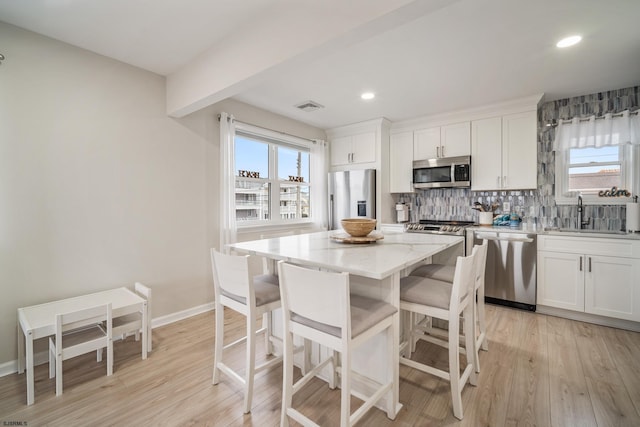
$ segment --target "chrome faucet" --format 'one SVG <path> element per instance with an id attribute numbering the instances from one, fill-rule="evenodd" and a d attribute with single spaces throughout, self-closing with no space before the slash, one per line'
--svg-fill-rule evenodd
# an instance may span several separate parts
<path id="1" fill-rule="evenodd" d="M 590 224 L 592 218 L 588 218 L 585 222 L 584 217 L 584 210 L 582 196 L 578 194 L 577 218 L 577 223 L 578 229 L 584 229 L 585 227 L 586 226 Z"/>

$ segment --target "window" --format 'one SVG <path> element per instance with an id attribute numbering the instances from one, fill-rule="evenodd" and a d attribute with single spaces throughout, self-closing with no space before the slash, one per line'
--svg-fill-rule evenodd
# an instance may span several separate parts
<path id="1" fill-rule="evenodd" d="M 235 200 L 236 219 L 239 227 L 251 225 L 267 225 L 310 220 L 310 147 L 297 139 L 284 136 L 277 138 L 267 131 L 261 132 L 254 129 L 248 130 L 237 127 L 235 138 L 235 167 L 236 171 Z"/>
<path id="2" fill-rule="evenodd" d="M 613 188 L 625 188 L 624 169 L 622 160 L 624 157 L 624 151 L 622 146 L 608 146 L 599 148 L 575 148 L 569 150 L 568 175 L 568 186 L 567 188 L 569 192 L 579 192 L 583 194 L 597 195 L 601 191 Z"/>
<path id="3" fill-rule="evenodd" d="M 640 188 L 639 179 L 640 161 L 637 144 L 631 144 L 629 134 L 625 130 L 623 117 L 609 117 L 604 120 L 582 120 L 574 119 L 572 123 L 565 124 L 562 130 L 558 129 L 555 142 L 556 164 L 555 197 L 558 204 L 574 204 L 579 193 L 586 203 L 597 204 L 616 204 L 628 201 L 627 193 L 634 196 Z"/>

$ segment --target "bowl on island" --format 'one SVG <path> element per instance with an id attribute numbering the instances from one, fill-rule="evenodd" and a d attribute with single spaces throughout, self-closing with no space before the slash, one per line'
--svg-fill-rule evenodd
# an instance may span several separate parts
<path id="1" fill-rule="evenodd" d="M 341 220 L 341 224 L 344 230 L 350 235 L 354 237 L 365 237 L 375 228 L 376 224 L 376 219 L 364 218 L 349 218 Z"/>

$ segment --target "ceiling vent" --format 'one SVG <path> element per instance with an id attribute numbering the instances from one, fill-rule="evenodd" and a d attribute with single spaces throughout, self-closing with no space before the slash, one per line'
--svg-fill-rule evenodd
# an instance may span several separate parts
<path id="1" fill-rule="evenodd" d="M 303 111 L 309 112 L 324 108 L 324 106 L 314 101 L 309 100 L 304 102 L 297 105 L 295 105 L 295 107 Z"/>

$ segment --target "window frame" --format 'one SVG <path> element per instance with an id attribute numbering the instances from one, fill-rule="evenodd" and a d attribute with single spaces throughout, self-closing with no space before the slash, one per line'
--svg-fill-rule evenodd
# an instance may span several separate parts
<path id="1" fill-rule="evenodd" d="M 243 123 L 237 123 L 234 137 L 243 136 L 268 144 L 268 178 L 251 178 L 239 177 L 234 170 L 234 182 L 249 182 L 266 183 L 268 187 L 269 197 L 268 207 L 269 211 L 269 220 L 236 220 L 238 230 L 247 229 L 266 229 L 281 228 L 293 225 L 309 224 L 313 223 L 313 210 L 309 208 L 309 216 L 304 218 L 284 219 L 280 217 L 281 190 L 284 185 L 289 186 L 308 187 L 308 203 L 311 204 L 311 197 L 313 186 L 311 182 L 312 154 L 311 146 L 313 142 L 301 138 Z M 295 182 L 279 179 L 277 147 L 299 150 L 308 153 L 309 159 L 308 182 Z M 234 189 L 234 209 L 236 205 L 235 197 L 236 193 Z"/>
<path id="2" fill-rule="evenodd" d="M 640 158 L 638 146 L 626 143 L 618 145 L 620 149 L 620 163 L 622 179 L 623 183 L 621 189 L 625 189 L 631 193 L 631 197 L 601 197 L 596 194 L 592 194 L 582 193 L 583 204 L 599 205 L 613 205 L 624 204 L 632 201 L 632 197 L 640 192 Z M 577 203 L 577 198 L 580 192 L 576 191 L 568 191 L 569 173 L 570 166 L 569 155 L 569 150 L 555 151 L 555 183 L 554 196 L 557 205 L 571 205 Z"/>

